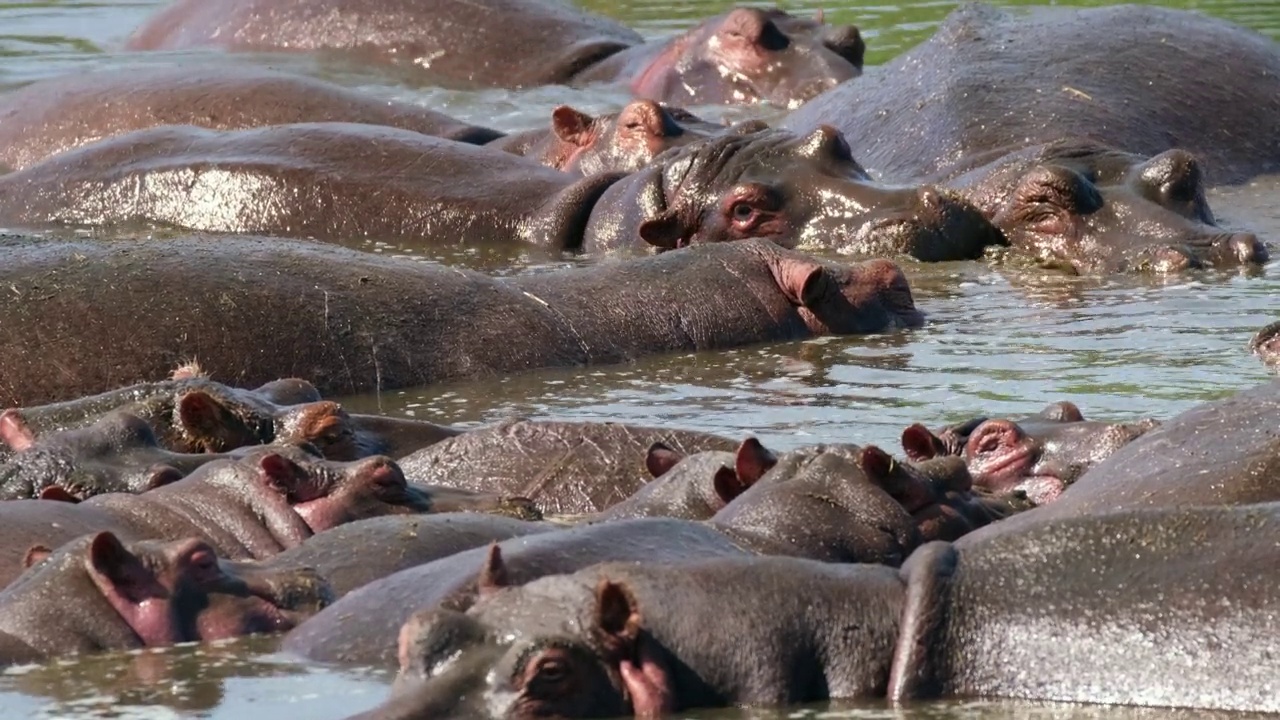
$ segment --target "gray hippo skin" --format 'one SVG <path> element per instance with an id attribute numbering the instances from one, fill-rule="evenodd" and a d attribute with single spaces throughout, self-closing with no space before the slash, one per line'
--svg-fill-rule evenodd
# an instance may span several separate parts
<path id="1" fill-rule="evenodd" d="M 1020 494 L 1036 505 L 1052 502 L 1091 468 L 1160 424 L 1155 419 L 1143 419 L 1130 422 L 1087 421 L 1075 403 L 1063 401 L 1050 405 L 1036 415 L 1017 419 L 980 417 L 946 427 L 935 434 L 920 424 L 911 425 L 902 433 L 902 445 L 907 458 L 919 462 L 942 456 L 961 456 L 965 462 L 975 487 L 997 494 Z"/>
<path id="2" fill-rule="evenodd" d="M 208 232 L 258 234 L 363 244 L 371 238 L 420 248 L 464 244 L 529 244 L 569 251 L 633 250 L 760 237 L 791 247 L 804 243 L 868 255 L 903 252 L 928 260 L 978 257 L 987 245 L 1005 242 L 998 232 L 973 206 L 928 187 L 886 187 L 872 181 L 850 155 L 848 145 L 829 127 L 803 137 L 746 123 L 723 135 L 669 149 L 640 174 L 601 173 L 582 178 L 538 165 L 533 160 L 390 127 L 337 123 L 305 123 L 228 131 L 169 125 L 117 136 L 49 158 L 25 170 L 0 177 L 0 222 L 17 227 L 108 226 L 128 234 L 132 228 L 158 226 Z"/>
<path id="3" fill-rule="evenodd" d="M 282 377 L 307 377 L 326 396 L 410 387 L 451 379 L 505 374 L 548 367 L 626 362 L 650 353 L 721 349 L 768 341 L 887 330 L 923 322 L 899 267 L 883 259 L 847 266 L 823 263 L 765 241 L 723 243 L 635 260 L 501 279 L 470 271 L 407 262 L 320 244 L 251 238 L 195 238 L 158 242 L 84 242 L 0 241 L 0 281 L 20 298 L 0 325 L 0 346 L 14 349 L 0 360 L 0 403 L 22 406 L 105 391 L 126 378 L 160 377 L 182 358 L 196 356 L 213 375 L 247 387 Z M 125 327 L 130 331 L 130 343 L 113 341 Z"/>
<path id="4" fill-rule="evenodd" d="M 596 512 L 615 505 L 644 487 L 654 475 L 649 451 L 656 442 L 681 455 L 708 450 L 731 450 L 738 446 L 734 441 L 701 432 L 643 427 L 609 422 L 577 422 L 516 420 L 468 431 L 397 461 L 411 483 L 484 491 L 530 498 L 543 513 L 574 514 Z"/>
<path id="5" fill-rule="evenodd" d="M 310 568 L 299 568 L 285 572 L 245 571 L 234 563 L 219 560 L 211 546 L 193 538 L 167 542 L 146 541 L 124 544 L 109 531 L 75 539 L 53 551 L 37 546 L 28 555 L 29 569 L 0 593 L 0 666 L 69 654 L 163 646 L 198 640 L 220 640 L 247 634 L 286 631 L 331 600 L 329 589 Z"/>
<path id="6" fill-rule="evenodd" d="M 646 44 L 637 33 L 607 18 L 592 15 L 554 0 L 497 0 L 481 4 L 459 0 L 179 0 L 150 18 L 126 43 L 132 50 L 165 50 L 206 47 L 255 52 L 270 51 L 338 53 L 357 61 L 394 66 L 405 75 L 428 83 L 461 86 L 527 87 L 548 84 L 606 82 L 626 83 L 641 98 L 686 104 L 770 102 L 782 106 L 795 105 L 860 72 L 865 46 L 855 26 L 831 27 L 776 10 L 740 8 L 710 19 L 678 37 Z"/>
<path id="7" fill-rule="evenodd" d="M 353 463 L 327 462 L 299 448 L 273 445 L 249 452 L 241 459 L 210 462 L 183 479 L 140 494 L 112 493 L 94 496 L 78 504 L 51 500 L 16 500 L 0 503 L 0 526 L 4 541 L 0 546 L 0 587 L 17 576 L 25 550 L 34 544 L 53 548 L 81 535 L 110 530 L 125 541 L 198 537 L 210 543 L 221 556 L 233 559 L 265 558 L 297 545 L 315 533 L 355 520 L 390 514 L 430 512 L 430 498 L 419 489 L 408 487 L 397 466 L 387 458 L 372 458 Z"/>
<path id="8" fill-rule="evenodd" d="M 553 110 L 550 127 L 513 134 L 491 142 L 487 146 L 534 159 L 543 164 L 563 171 L 586 175 L 608 172 L 633 172 L 649 164 L 654 158 L 670 148 L 684 146 L 724 131 L 725 127 L 709 123 L 686 111 L 647 100 L 630 102 L 618 112 L 592 116 L 567 105 L 558 106 Z"/>
<path id="9" fill-rule="evenodd" d="M 1280 45 L 1256 32 L 1199 13 L 1141 5 L 1088 8 L 1038 8 L 1029 13 L 969 3 L 952 12 L 933 37 L 853 83 L 845 83 L 806 104 L 784 121 L 783 126 L 803 132 L 826 122 L 844 131 L 868 168 L 888 180 L 915 180 L 947 169 L 950 164 L 991 150 L 1052 142 L 1068 136 L 1086 137 L 1128 152 L 1150 157 L 1174 148 L 1188 150 L 1204 162 L 1212 184 L 1239 182 L 1255 175 L 1280 170 L 1280 136 L 1274 119 L 1280 115 Z"/>
<path id="10" fill-rule="evenodd" d="M 1118 509 L 1154 509 L 1212 505 L 1242 505 L 1280 501 L 1280 380 L 1243 390 L 1225 399 L 1199 405 L 1161 424 L 1091 467 L 1053 502 L 976 532 L 977 540 L 995 534 L 1014 533 L 1053 519 L 1083 516 Z"/>
<path id="11" fill-rule="evenodd" d="M 1068 139 L 1007 153 L 999 151 L 973 158 L 935 181 L 961 194 L 985 213 L 1017 252 L 1041 264 L 1079 273 L 1149 270 L 1157 272 L 1266 263 L 1269 251 L 1254 233 L 1229 231 L 1219 227 L 1205 197 L 1204 171 L 1196 157 L 1179 148 L 1148 158 L 1118 151 L 1088 140 Z M 963 171 L 970 164 L 977 168 Z"/>
<path id="12" fill-rule="evenodd" d="M 837 566 L 794 558 L 716 558 L 674 567 L 657 562 L 610 563 L 513 587 L 500 583 L 464 614 L 447 608 L 422 611 L 406 623 L 399 638 L 401 673 L 390 701 L 358 718 L 465 717 L 500 718 L 638 716 L 716 706 L 785 704 L 838 699 L 974 697 L 1280 712 L 1280 698 L 1272 690 L 1280 659 L 1275 650 L 1274 619 L 1280 611 L 1280 584 L 1274 571 L 1280 559 L 1280 505 L 1133 511 L 1056 521 L 1026 532 L 961 547 L 935 542 L 920 548 L 901 570 L 863 565 Z"/>
<path id="13" fill-rule="evenodd" d="M 572 572 L 595 563 L 609 561 L 683 562 L 702 558 L 770 554 L 815 558 L 830 562 L 879 562 L 897 565 L 923 540 L 958 537 L 975 525 L 993 518 L 967 507 L 968 476 L 960 462 L 951 465 L 960 472 L 938 477 L 927 476 L 871 447 L 819 446 L 783 454 L 763 476 L 706 522 L 658 518 L 621 519 L 503 541 L 490 548 L 478 548 L 400 572 L 358 589 L 299 627 L 286 638 L 285 649 L 316 660 L 363 664 L 392 662 L 397 630 L 412 611 L 441 603 L 464 609 L 497 578 L 517 585 L 548 574 Z M 942 505 L 956 512 L 953 523 L 932 523 Z"/>
<path id="14" fill-rule="evenodd" d="M 76 74 L 36 82 L 0 96 L 0 165 L 18 171 L 52 155 L 111 136 L 162 125 L 188 125 L 225 130 L 304 122 L 344 122 L 383 125 L 479 145 L 503 137 L 501 132 L 471 125 L 415 104 L 390 100 L 312 78 L 240 64 L 129 68 Z"/>
<path id="15" fill-rule="evenodd" d="M 397 572 L 495 542 L 559 529 L 556 525 L 477 513 L 442 513 L 427 515 L 394 515 L 372 518 L 342 525 L 316 534 L 297 546 L 261 561 L 241 561 L 242 566 L 252 563 L 266 571 L 289 572 L 312 567 L 326 582 L 336 599 L 370 583 Z"/>

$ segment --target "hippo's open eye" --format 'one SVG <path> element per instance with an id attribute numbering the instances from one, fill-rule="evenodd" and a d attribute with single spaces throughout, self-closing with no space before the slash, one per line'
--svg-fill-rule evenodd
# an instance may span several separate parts
<path id="1" fill-rule="evenodd" d="M 724 217 L 730 234 L 736 238 L 742 238 L 772 234 L 779 232 L 778 228 L 772 227 L 782 206 L 781 198 L 770 188 L 758 185 L 749 185 L 737 189 L 727 197 L 723 206 Z"/>
<path id="2" fill-rule="evenodd" d="M 755 208 L 750 204 L 746 202 L 738 202 L 733 204 L 731 210 L 731 214 L 735 222 L 744 223 L 750 220 L 755 216 L 756 212 Z"/>

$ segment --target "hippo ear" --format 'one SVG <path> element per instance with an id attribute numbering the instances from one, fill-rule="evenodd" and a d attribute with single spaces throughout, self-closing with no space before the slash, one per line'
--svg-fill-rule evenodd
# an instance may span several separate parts
<path id="1" fill-rule="evenodd" d="M 876 446 L 872 445 L 863 448 L 859 454 L 857 463 L 870 480 L 881 486 L 887 478 L 894 472 L 896 465 L 894 458 L 886 452 Z"/>
<path id="2" fill-rule="evenodd" d="M 945 454 L 945 447 L 941 440 L 920 423 L 916 423 L 904 429 L 901 439 L 903 449 L 908 458 L 914 461 L 923 461 Z"/>
<path id="3" fill-rule="evenodd" d="M 27 424 L 20 410 L 11 407 L 0 414 L 0 439 L 14 451 L 19 452 L 26 450 L 35 444 L 35 436 Z"/>
<path id="4" fill-rule="evenodd" d="M 233 426 L 241 424 L 220 401 L 204 390 L 192 390 L 181 395 L 178 400 L 176 411 L 179 423 L 191 436 L 198 438 L 222 437 L 228 425 Z"/>
<path id="5" fill-rule="evenodd" d="M 553 110 L 551 124 L 554 135 L 565 143 L 582 147 L 589 147 L 594 140 L 592 130 L 595 118 L 567 105 L 560 105 Z"/>
<path id="6" fill-rule="evenodd" d="M 168 485 L 183 479 L 184 475 L 180 470 L 168 465 L 158 465 L 152 467 L 148 475 L 141 484 L 138 492 L 144 492 Z"/>
<path id="7" fill-rule="evenodd" d="M 208 374 L 200 365 L 197 359 L 193 358 L 184 362 L 176 368 L 171 375 L 171 380 L 204 379 L 208 379 Z"/>
<path id="8" fill-rule="evenodd" d="M 23 567 L 28 569 L 48 558 L 52 554 L 52 550 L 48 547 L 43 545 L 32 545 L 27 551 L 23 560 Z"/>
<path id="9" fill-rule="evenodd" d="M 830 278 L 827 269 L 819 263 L 807 258 L 791 256 L 779 257 L 774 266 L 775 279 L 780 288 L 790 301 L 799 306 L 811 308 L 816 306 L 827 291 Z"/>
<path id="10" fill-rule="evenodd" d="M 483 565 L 477 577 L 477 593 L 482 599 L 490 596 L 502 589 L 510 585 L 509 578 L 501 552 L 500 547 L 495 541 L 490 546 Z"/>
<path id="11" fill-rule="evenodd" d="M 684 225 L 678 213 L 674 210 L 668 209 L 656 217 L 643 221 L 638 228 L 639 236 L 649 245 L 657 248 L 661 251 L 678 249 L 690 243 L 692 235 Z"/>
<path id="12" fill-rule="evenodd" d="M 1080 422 L 1084 421 L 1084 417 L 1078 406 L 1069 401 L 1060 401 L 1047 406 L 1038 414 L 1044 418 L 1060 422 Z"/>
<path id="13" fill-rule="evenodd" d="M 81 500 L 62 487 L 54 485 L 44 488 L 39 495 L 37 499 L 78 504 Z"/>
<path id="14" fill-rule="evenodd" d="M 743 441 L 737 451 L 735 458 L 735 471 L 739 482 L 744 485 L 744 490 L 752 486 L 769 470 L 777 464 L 777 457 L 760 443 L 756 438 L 752 437 Z"/>
<path id="15" fill-rule="evenodd" d="M 654 479 L 669 471 L 684 458 L 683 454 L 679 453 L 667 445 L 661 442 L 655 442 L 649 448 L 646 455 L 646 469 Z"/>
<path id="16" fill-rule="evenodd" d="M 304 502 L 313 499 L 307 491 L 308 476 L 305 470 L 293 461 L 277 453 L 268 453 L 258 459 L 259 476 L 266 485 L 292 503 Z"/>
<path id="17" fill-rule="evenodd" d="M 127 582 L 136 560 L 112 532 L 99 532 L 91 541 L 88 553 L 88 561 L 91 568 L 100 576 L 116 582 Z"/>
<path id="18" fill-rule="evenodd" d="M 596 635 L 607 654 L 613 657 L 630 657 L 640 632 L 642 619 L 633 592 L 623 583 L 606 579 L 601 580 L 596 592 Z"/>
<path id="19" fill-rule="evenodd" d="M 713 488 L 720 501 L 727 505 L 747 490 L 749 486 L 741 481 L 735 470 L 726 466 L 720 466 L 713 477 Z"/>

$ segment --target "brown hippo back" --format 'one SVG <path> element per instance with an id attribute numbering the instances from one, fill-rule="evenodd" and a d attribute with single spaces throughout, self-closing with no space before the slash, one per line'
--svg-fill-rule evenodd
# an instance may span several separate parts
<path id="1" fill-rule="evenodd" d="M 471 85 L 516 87 L 567 81 L 580 68 L 643 40 L 638 34 L 607 18 L 591 15 L 554 0 L 229 0 L 179 0 L 152 17 L 130 37 L 127 47 L 134 50 L 167 50 L 200 47 L 219 47 L 235 51 L 341 52 L 361 60 L 396 65 L 436 81 Z"/>
<path id="2" fill-rule="evenodd" d="M 480 145 L 502 136 L 499 132 L 475 126 L 415 104 L 389 100 L 312 78 L 242 65 L 197 66 L 131 68 L 76 74 L 40 81 L 0 96 L 0 165 L 20 170 L 51 155 L 108 137 L 159 125 L 191 125 L 222 130 L 304 122 L 347 122 L 389 126 Z"/>
<path id="3" fill-rule="evenodd" d="M 954 11 L 932 38 L 853 83 L 845 83 L 814 99 L 787 118 L 783 126 L 801 132 L 827 122 L 844 131 L 866 167 L 890 179 L 915 180 L 974 154 L 1017 143 L 1042 144 L 1069 135 L 1088 137 L 1129 152 L 1152 156 L 1178 146 L 1204 160 L 1212 183 L 1232 182 L 1280 168 L 1280 46 L 1260 34 L 1202 14 L 1143 5 L 1125 5 L 1084 9 L 1042 8 L 1029 14 L 971 3 Z"/>

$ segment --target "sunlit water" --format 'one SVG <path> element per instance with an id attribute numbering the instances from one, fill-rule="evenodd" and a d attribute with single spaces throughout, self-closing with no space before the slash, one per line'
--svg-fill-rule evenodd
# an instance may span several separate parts
<path id="1" fill-rule="evenodd" d="M 710 430 L 738 437 L 750 432 L 777 449 L 819 441 L 854 441 L 895 447 L 902 427 L 912 422 L 940 423 L 974 415 L 1033 412 L 1051 401 L 1071 398 L 1091 417 L 1166 416 L 1268 378 L 1265 368 L 1244 349 L 1251 332 L 1280 316 L 1278 262 L 1259 272 L 1190 275 L 1168 280 L 1136 278 L 1088 280 L 977 263 L 905 265 L 929 324 L 917 331 L 850 339 L 823 339 L 727 352 L 653 358 L 633 365 L 559 371 L 344 399 L 347 406 L 454 423 L 479 423 L 513 416 L 599 418 Z M 10 671 L 0 677 L 0 718 L 340 718 L 372 706 L 384 696 L 389 679 L 383 672 L 315 667 L 273 654 L 272 641 L 262 639 L 218 646 L 98 657 Z M 12 2 L 0 2 L 0 88 L 86 68 L 142 63 L 209 62 L 202 53 L 131 55 L 117 51 L 122 40 L 158 2 Z M 265 62 L 428 105 L 471 121 L 510 130 L 540 125 L 555 105 L 568 102 L 587 110 L 611 110 L 626 99 L 607 92 L 544 88 L 528 92 L 406 89 L 367 71 L 306 60 L 216 56 L 218 62 Z M 879 705 L 810 708 L 785 712 L 725 711 L 707 717 L 816 718 L 1204 718 L 1218 715 L 1097 707 L 968 702 L 927 704 L 892 710 Z M 909 1 L 846 9 L 824 6 L 828 19 L 859 24 L 868 40 L 870 62 L 880 62 L 927 37 L 955 3 Z M 1257 231 L 1269 240 L 1280 236 L 1279 179 L 1213 192 L 1214 213 L 1228 224 Z M 590 8 L 619 17 L 651 36 L 669 33 L 728 6 L 727 2 L 589 0 Z M 539 271 L 566 261 L 529 251 L 461 251 L 418 260 L 457 264 L 503 273 Z M 1280 2 L 1216 0 L 1175 4 L 1211 12 L 1280 37 Z M 825 4 L 808 0 L 783 4 L 792 11 L 810 11 Z M 403 255 L 398 247 L 369 243 L 363 250 Z"/>

